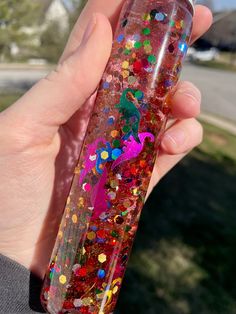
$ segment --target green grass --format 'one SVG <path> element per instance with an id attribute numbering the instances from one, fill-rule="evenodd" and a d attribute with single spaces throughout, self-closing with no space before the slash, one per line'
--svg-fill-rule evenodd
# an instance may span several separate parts
<path id="1" fill-rule="evenodd" d="M 223 62 L 217 61 L 197 61 L 193 63 L 201 66 L 208 67 L 216 69 L 224 70 L 229 71 L 236 72 L 236 66 L 234 65 Z"/>
<path id="2" fill-rule="evenodd" d="M 205 133 L 204 143 L 187 157 L 164 178 L 155 189 L 146 204 L 141 217 L 140 225 L 121 294 L 118 308 L 116 313 L 131 314 L 236 314 L 236 280 L 235 263 L 236 229 L 236 138 L 224 131 L 204 123 Z"/>
<path id="3" fill-rule="evenodd" d="M 21 95 L 20 93 L 14 93 L 10 94 L 0 94 L 0 112 L 7 108 L 10 105 L 16 101 Z"/>

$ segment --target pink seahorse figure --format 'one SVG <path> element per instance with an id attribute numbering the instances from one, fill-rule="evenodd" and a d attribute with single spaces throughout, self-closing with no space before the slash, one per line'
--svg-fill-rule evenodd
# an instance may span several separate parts
<path id="1" fill-rule="evenodd" d="M 107 211 L 108 208 L 107 203 L 108 197 L 106 193 L 105 186 L 105 185 L 107 181 L 108 172 L 106 168 L 106 166 L 103 170 L 103 172 L 99 180 L 95 186 L 93 187 L 91 196 L 90 200 L 91 200 L 92 207 L 94 207 L 93 212 L 93 216 L 94 218 L 98 218 L 101 214 L 103 212 Z"/>
<path id="2" fill-rule="evenodd" d="M 150 138 L 151 142 L 154 142 L 154 138 L 155 139 L 153 134 L 148 132 L 142 132 L 144 133 L 139 133 L 138 136 L 140 140 L 140 143 L 139 143 L 135 140 L 133 136 L 130 136 L 128 140 L 124 141 L 124 145 L 125 145 L 123 148 L 124 153 L 119 156 L 113 163 L 112 166 L 112 170 L 119 165 L 124 162 L 137 157 L 141 152 L 143 149 L 145 141 L 146 138 Z"/>
<path id="3" fill-rule="evenodd" d="M 97 138 L 93 143 L 87 146 L 87 149 L 84 164 L 84 169 L 81 170 L 79 181 L 79 184 L 82 184 L 84 179 L 89 172 L 95 167 L 96 163 L 97 155 L 96 157 L 96 152 L 98 144 L 101 143 L 106 144 L 106 140 L 103 138 Z"/>

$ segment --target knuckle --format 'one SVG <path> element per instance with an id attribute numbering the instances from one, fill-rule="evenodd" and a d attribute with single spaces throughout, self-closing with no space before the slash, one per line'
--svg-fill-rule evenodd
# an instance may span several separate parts
<path id="1" fill-rule="evenodd" d="M 202 143 L 203 139 L 203 135 L 204 133 L 202 124 L 199 121 L 195 120 L 195 124 L 196 140 L 196 146 L 200 145 Z"/>

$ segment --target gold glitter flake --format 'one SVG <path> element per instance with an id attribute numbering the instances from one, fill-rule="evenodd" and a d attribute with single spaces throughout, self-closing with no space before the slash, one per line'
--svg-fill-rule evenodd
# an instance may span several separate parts
<path id="1" fill-rule="evenodd" d="M 118 136 L 119 134 L 120 133 L 116 130 L 112 130 L 111 132 L 111 136 L 114 138 Z"/>
<path id="2" fill-rule="evenodd" d="M 89 306 L 92 302 L 93 304 L 93 302 L 92 298 L 88 297 L 83 299 L 82 300 L 82 304 L 85 306 Z"/>
<path id="3" fill-rule="evenodd" d="M 95 232 L 92 231 L 87 234 L 87 238 L 90 240 L 94 240 L 96 236 Z"/>
<path id="4" fill-rule="evenodd" d="M 78 207 L 83 207 L 84 205 L 84 198 L 82 197 L 79 198 Z"/>
<path id="5" fill-rule="evenodd" d="M 127 61 L 123 61 L 122 66 L 123 69 L 128 69 L 129 67 L 129 62 Z"/>
<path id="6" fill-rule="evenodd" d="M 104 160 L 108 159 L 109 155 L 107 151 L 103 151 L 101 154 L 101 158 Z"/>
<path id="7" fill-rule="evenodd" d="M 131 205 L 131 203 L 129 199 L 125 199 L 127 200 L 124 200 L 123 205 L 125 208 L 129 208 Z"/>
<path id="8" fill-rule="evenodd" d="M 106 255 L 103 253 L 102 253 L 98 255 L 98 260 L 100 263 L 104 263 L 107 259 Z"/>
<path id="9" fill-rule="evenodd" d="M 133 48 L 134 44 L 132 41 L 128 41 L 125 46 L 125 48 L 129 50 Z"/>
<path id="10" fill-rule="evenodd" d="M 60 274 L 59 281 L 61 284 L 65 284 L 67 280 L 66 276 L 65 275 L 61 275 Z"/>
<path id="11" fill-rule="evenodd" d="M 139 196 L 139 192 L 138 188 L 134 188 L 132 191 L 133 195 L 137 196 L 138 194 Z"/>
<path id="12" fill-rule="evenodd" d="M 150 45 L 148 45 L 144 47 L 145 52 L 148 54 L 152 52 L 152 46 Z"/>
<path id="13" fill-rule="evenodd" d="M 116 188 L 119 184 L 118 180 L 114 179 L 116 180 L 111 180 L 110 185 L 112 188 Z"/>
<path id="14" fill-rule="evenodd" d="M 78 219 L 76 214 L 73 214 L 72 217 L 72 221 L 75 225 L 78 221 Z"/>
<path id="15" fill-rule="evenodd" d="M 122 75 L 124 79 L 128 77 L 129 75 L 129 71 L 128 70 L 124 70 L 123 72 L 122 70 Z"/>

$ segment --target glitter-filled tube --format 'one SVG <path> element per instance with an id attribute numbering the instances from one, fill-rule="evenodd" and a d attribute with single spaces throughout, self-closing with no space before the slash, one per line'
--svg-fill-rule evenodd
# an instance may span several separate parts
<path id="1" fill-rule="evenodd" d="M 190 0 L 128 0 L 123 7 L 114 36 L 112 52 L 98 90 L 97 96 L 75 172 L 74 178 L 57 238 L 42 290 L 42 304 L 50 314 L 67 313 L 108 314 L 114 311 L 122 281 L 148 188 L 160 142 L 170 110 L 170 97 L 179 77 L 183 60 L 188 48 L 192 25 L 193 6 Z"/>

